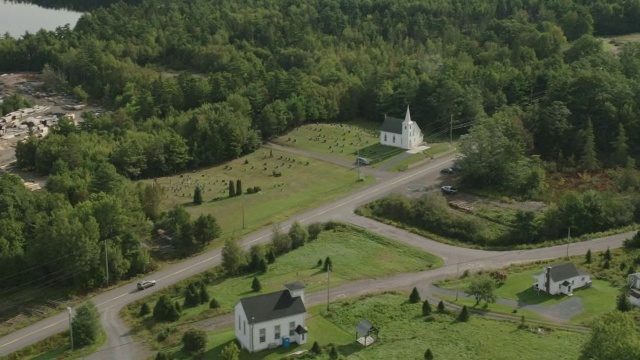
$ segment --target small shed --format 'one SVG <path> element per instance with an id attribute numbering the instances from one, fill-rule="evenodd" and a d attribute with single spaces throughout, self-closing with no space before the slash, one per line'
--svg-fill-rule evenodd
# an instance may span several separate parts
<path id="1" fill-rule="evenodd" d="M 369 322 L 365 320 L 361 320 L 359 324 L 355 327 L 356 335 L 356 341 L 361 344 L 365 347 L 374 343 L 378 335 L 379 330 Z"/>

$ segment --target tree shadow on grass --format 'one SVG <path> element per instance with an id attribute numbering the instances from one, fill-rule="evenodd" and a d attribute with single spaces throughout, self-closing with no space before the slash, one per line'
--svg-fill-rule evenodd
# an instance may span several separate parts
<path id="1" fill-rule="evenodd" d="M 351 344 L 337 346 L 338 351 L 342 356 L 347 357 L 353 354 L 365 349 L 366 348 L 362 345 L 358 343 L 349 343 Z M 370 345 L 371 346 L 374 344 Z"/>

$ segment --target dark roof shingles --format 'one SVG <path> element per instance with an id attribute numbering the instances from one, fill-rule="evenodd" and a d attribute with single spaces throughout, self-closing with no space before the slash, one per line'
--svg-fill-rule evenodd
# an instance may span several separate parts
<path id="1" fill-rule="evenodd" d="M 554 264 L 550 265 L 551 269 L 550 274 L 551 280 L 555 282 L 559 282 L 565 280 L 582 275 L 588 275 L 585 273 L 580 273 L 573 263 L 562 263 L 558 264 Z"/>
<path id="2" fill-rule="evenodd" d="M 386 132 L 398 134 L 402 134 L 402 126 L 403 120 L 401 119 L 390 117 L 385 117 L 385 119 L 382 125 L 381 130 L 382 132 Z"/>
<path id="3" fill-rule="evenodd" d="M 241 299 L 240 301 L 247 317 L 249 323 L 254 324 L 285 317 L 305 313 L 306 309 L 302 300 L 300 297 L 291 298 L 289 291 L 286 290 L 278 292 L 272 293 Z"/>

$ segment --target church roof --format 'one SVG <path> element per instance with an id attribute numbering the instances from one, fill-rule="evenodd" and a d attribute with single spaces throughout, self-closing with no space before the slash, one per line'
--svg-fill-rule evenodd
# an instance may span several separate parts
<path id="1" fill-rule="evenodd" d="M 403 120 L 398 118 L 391 117 L 385 116 L 385 119 L 382 125 L 381 130 L 382 132 L 386 132 L 398 134 L 402 134 L 402 130 Z"/>
<path id="2" fill-rule="evenodd" d="M 306 310 L 301 297 L 291 297 L 290 292 L 287 290 L 277 292 L 241 299 L 240 301 L 247 317 L 249 323 L 255 324 L 275 319 L 283 318 L 304 313 Z"/>

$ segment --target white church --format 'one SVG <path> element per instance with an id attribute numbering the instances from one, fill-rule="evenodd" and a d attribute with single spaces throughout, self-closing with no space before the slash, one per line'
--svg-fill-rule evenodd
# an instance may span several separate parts
<path id="1" fill-rule="evenodd" d="M 417 124 L 411 119 L 409 107 L 408 105 L 404 120 L 397 118 L 389 117 L 385 115 L 385 119 L 381 128 L 380 137 L 380 144 L 389 146 L 398 147 L 403 149 L 410 150 L 419 146 L 424 143 L 422 131 Z"/>

